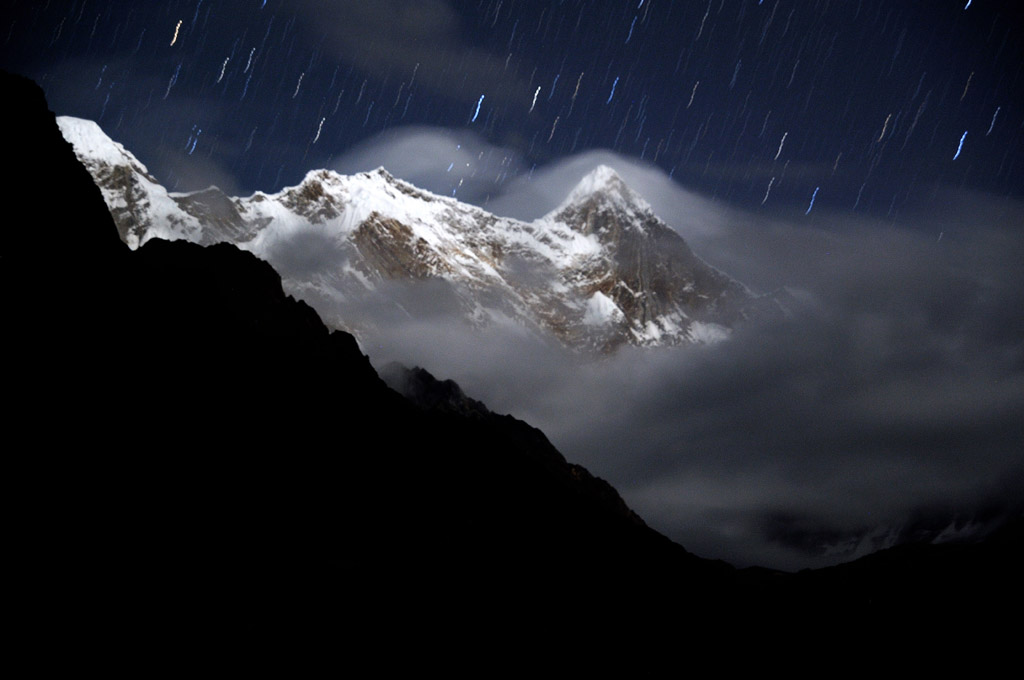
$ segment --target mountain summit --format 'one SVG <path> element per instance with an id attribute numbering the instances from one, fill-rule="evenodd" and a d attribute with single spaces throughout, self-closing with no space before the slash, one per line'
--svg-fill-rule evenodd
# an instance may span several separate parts
<path id="1" fill-rule="evenodd" d="M 555 212 L 560 212 L 567 207 L 573 205 L 582 205 L 590 203 L 600 203 L 610 207 L 615 206 L 625 210 L 651 212 L 651 208 L 643 198 L 629 187 L 611 167 L 602 164 L 598 166 L 581 179 L 571 192 L 565 202 Z"/>
<path id="2" fill-rule="evenodd" d="M 647 346 L 713 342 L 727 337 L 736 324 L 777 310 L 731 278 L 704 263 L 609 166 L 599 166 L 585 176 L 556 210 L 530 223 L 501 217 L 449 197 L 437 196 L 392 176 L 383 168 L 346 177 L 329 170 L 310 171 L 299 185 L 271 194 L 258 192 L 248 197 L 229 197 L 215 187 L 192 193 L 169 193 L 136 158 L 89 121 L 60 117 L 59 127 L 101 190 L 124 241 L 134 249 L 150 238 L 181 239 L 204 244 L 230 242 L 269 261 L 283 276 L 287 291 L 311 304 L 331 324 L 357 333 L 371 328 L 386 315 L 417 315 L 423 306 L 422 284 L 428 284 L 431 312 L 452 313 L 474 325 L 510 324 L 536 333 L 551 333 L 573 349 L 609 351 L 622 344 Z"/>

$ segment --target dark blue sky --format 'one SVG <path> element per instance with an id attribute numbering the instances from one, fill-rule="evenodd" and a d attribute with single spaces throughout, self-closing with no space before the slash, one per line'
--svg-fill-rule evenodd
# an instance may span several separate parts
<path id="1" fill-rule="evenodd" d="M 295 184 L 310 168 L 330 166 L 356 143 L 415 124 L 474 131 L 504 155 L 481 160 L 499 193 L 505 181 L 565 156 L 591 149 L 607 149 L 655 164 L 684 185 L 736 204 L 772 211 L 774 205 L 807 206 L 817 188 L 816 205 L 889 217 L 961 185 L 1004 196 L 1024 194 L 1024 107 L 1021 95 L 1024 42 L 1010 2 L 929 1 L 645 0 L 527 2 L 523 0 L 340 0 L 333 2 L 266 0 L 197 0 L 145 3 L 110 0 L 15 0 L 3 11 L 2 66 L 40 81 L 56 113 L 91 118 L 140 157 L 164 184 L 182 191 L 213 183 L 244 193 Z"/>

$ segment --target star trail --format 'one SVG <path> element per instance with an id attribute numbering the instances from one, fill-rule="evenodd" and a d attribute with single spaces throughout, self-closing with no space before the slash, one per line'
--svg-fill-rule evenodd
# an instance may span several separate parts
<path id="1" fill-rule="evenodd" d="M 514 154 L 510 164 L 485 155 L 474 168 L 495 178 L 493 190 L 530 169 L 590 149 L 605 149 L 656 165 L 680 183 L 733 203 L 770 209 L 777 204 L 799 204 L 819 185 L 823 202 L 837 209 L 879 211 L 923 201 L 944 182 L 1020 196 L 1023 185 L 1022 33 L 1012 30 L 1010 4 L 939 2 L 923 7 L 872 0 L 839 3 L 736 0 L 629 2 L 440 1 L 330 2 L 267 0 L 207 2 L 193 0 L 143 4 L 109 0 L 40 3 L 23 0 L 8 3 L 2 46 L 4 67 L 38 80 L 59 113 L 96 119 L 107 132 L 130 147 L 171 187 L 194 189 L 228 176 L 241 191 L 276 190 L 275 182 L 294 183 L 314 166 L 327 166 L 360 142 L 416 125 L 457 130 L 469 125 L 490 144 Z M 966 129 L 988 130 L 970 145 L 971 168 L 955 170 L 950 152 Z M 192 163 L 177 154 L 198 120 L 205 133 Z M 577 74 L 575 87 L 557 87 L 565 72 Z M 324 118 L 315 153 L 306 148 Z M 764 188 L 772 176 L 777 178 L 763 207 Z M 842 153 L 843 165 L 833 173 L 832 160 Z M 451 159 L 434 160 L 441 171 Z M 249 130 L 264 131 L 250 142 Z"/>

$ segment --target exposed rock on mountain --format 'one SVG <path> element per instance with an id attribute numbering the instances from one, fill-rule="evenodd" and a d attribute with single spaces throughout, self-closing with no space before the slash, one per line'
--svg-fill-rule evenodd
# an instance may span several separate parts
<path id="1" fill-rule="evenodd" d="M 108 138 L 93 122 L 61 117 L 60 127 L 102 190 L 123 239 L 133 248 L 154 237 L 203 243 L 230 242 L 261 256 L 282 272 L 287 290 L 310 303 L 332 324 L 354 330 L 374 320 L 360 319 L 353 309 L 365 306 L 383 282 L 439 280 L 448 283 L 460 315 L 472 324 L 509 323 L 553 334 L 572 348 L 609 350 L 621 344 L 654 345 L 717 342 L 744 320 L 778 313 L 778 307 L 697 258 L 680 236 L 655 216 L 649 205 L 605 165 L 587 175 L 558 209 L 531 223 L 500 217 L 450 198 L 433 195 L 391 176 L 383 169 L 346 177 L 327 170 L 310 172 L 300 185 L 269 195 L 258 192 L 247 198 L 229 198 L 216 188 L 188 194 L 167 193 L 129 152 Z"/>

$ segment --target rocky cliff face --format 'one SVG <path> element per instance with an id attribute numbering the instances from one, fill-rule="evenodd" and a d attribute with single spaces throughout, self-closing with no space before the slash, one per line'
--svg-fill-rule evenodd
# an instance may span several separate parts
<path id="1" fill-rule="evenodd" d="M 189 194 L 167 193 L 135 158 L 89 122 L 62 117 L 60 127 L 101 188 L 123 238 L 133 248 L 153 237 L 188 240 L 199 243 L 230 242 L 265 258 L 283 274 L 288 291 L 306 300 L 336 326 L 360 330 L 350 309 L 368 307 L 382 283 L 443 280 L 451 289 L 460 315 L 472 324 L 511 323 L 539 332 L 550 332 L 572 348 L 610 350 L 622 344 L 657 345 L 713 342 L 727 337 L 731 329 L 746 320 L 779 312 L 776 306 L 700 260 L 680 237 L 654 214 L 649 205 L 606 166 L 589 173 L 556 211 L 530 223 L 499 217 L 449 198 L 433 195 L 395 178 L 383 170 L 345 177 L 329 171 L 311 171 L 300 185 L 274 194 L 231 199 L 215 188 Z"/>

